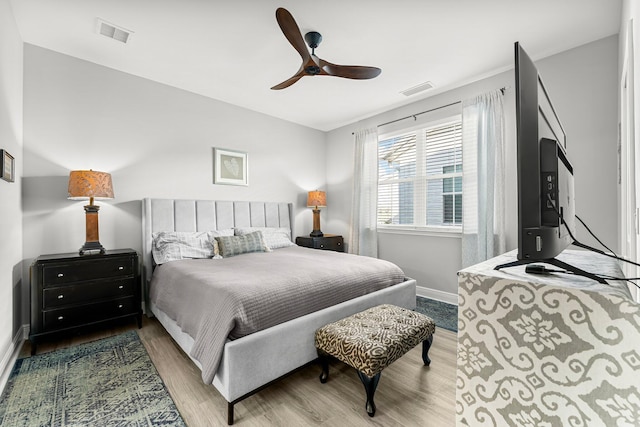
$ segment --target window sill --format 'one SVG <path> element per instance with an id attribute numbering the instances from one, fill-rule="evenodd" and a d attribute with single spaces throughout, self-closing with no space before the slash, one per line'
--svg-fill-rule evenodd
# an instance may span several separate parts
<path id="1" fill-rule="evenodd" d="M 377 231 L 378 233 L 387 234 L 395 234 L 414 235 L 451 238 L 462 238 L 462 227 L 440 227 L 436 226 L 426 227 L 400 227 L 378 226 Z"/>

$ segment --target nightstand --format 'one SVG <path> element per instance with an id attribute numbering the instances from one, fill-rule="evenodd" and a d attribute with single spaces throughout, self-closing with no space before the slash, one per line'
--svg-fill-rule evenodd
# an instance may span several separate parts
<path id="1" fill-rule="evenodd" d="M 296 237 L 296 244 L 300 246 L 317 249 L 330 250 L 341 252 L 344 252 L 344 244 L 343 237 L 340 235 L 325 234 L 321 237 Z"/>
<path id="2" fill-rule="evenodd" d="M 103 322 L 129 317 L 135 318 L 140 329 L 142 320 L 140 279 L 137 254 L 133 249 L 108 250 L 105 254 L 85 255 L 81 256 L 77 253 L 45 255 L 38 257 L 31 266 L 31 310 L 30 339 L 32 346 L 32 355 L 36 352 L 37 343 L 43 338 L 73 331 L 88 326 L 94 327 Z"/>

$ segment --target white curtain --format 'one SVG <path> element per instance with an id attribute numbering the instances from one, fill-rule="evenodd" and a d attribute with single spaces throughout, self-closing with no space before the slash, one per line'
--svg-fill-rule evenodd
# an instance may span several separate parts
<path id="1" fill-rule="evenodd" d="M 463 128 L 463 227 L 462 250 L 462 267 L 464 268 L 503 253 L 505 249 L 504 223 L 505 219 L 504 198 L 504 142 L 503 95 L 500 89 L 463 102 L 462 124 Z"/>
<path id="2" fill-rule="evenodd" d="M 351 216 L 351 231 L 348 243 L 348 249 L 350 253 L 373 257 L 377 257 L 378 252 L 377 243 L 377 196 L 378 174 L 377 156 L 378 150 L 378 139 L 377 128 L 372 128 L 355 132 L 355 149 L 353 183 L 353 200 Z"/>

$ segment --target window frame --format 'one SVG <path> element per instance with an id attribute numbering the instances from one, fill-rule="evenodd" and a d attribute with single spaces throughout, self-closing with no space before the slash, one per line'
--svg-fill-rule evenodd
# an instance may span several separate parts
<path id="1" fill-rule="evenodd" d="M 410 181 L 415 183 L 424 179 L 425 192 L 414 191 L 414 196 L 419 198 L 414 200 L 413 206 L 414 218 L 413 224 L 381 224 L 376 221 L 377 230 L 382 233 L 421 235 L 447 237 L 460 237 L 462 233 L 462 223 L 449 225 L 426 225 L 427 213 L 427 193 L 426 189 L 429 181 L 435 181 L 450 178 L 462 177 L 462 170 L 451 173 L 431 174 L 426 174 L 426 158 L 425 154 L 426 146 L 425 140 L 417 137 L 416 146 L 416 171 L 424 170 L 422 177 L 406 178 L 398 178 L 395 183 Z M 443 117 L 436 119 L 423 121 L 414 125 L 379 134 L 378 139 L 378 150 L 382 141 L 434 127 L 440 126 L 447 123 L 458 122 L 462 125 L 462 112 L 453 112 Z M 419 215 L 424 225 L 418 225 L 416 211 L 425 215 Z M 424 203 L 425 209 L 416 209 L 417 203 Z M 446 194 L 462 194 L 462 191 L 455 192 Z M 376 210 L 378 210 L 378 201 L 376 201 Z M 380 181 L 377 186 L 380 190 Z M 462 150 L 462 139 L 460 142 Z"/>

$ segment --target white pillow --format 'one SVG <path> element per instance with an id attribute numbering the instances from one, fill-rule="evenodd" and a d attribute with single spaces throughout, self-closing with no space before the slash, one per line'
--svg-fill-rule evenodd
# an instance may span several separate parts
<path id="1" fill-rule="evenodd" d="M 264 237 L 265 244 L 271 249 L 274 249 L 292 246 L 296 246 L 291 240 L 291 234 L 289 228 L 261 227 L 240 227 L 235 229 L 235 235 L 245 235 L 257 231 L 261 231 Z"/>
<path id="2" fill-rule="evenodd" d="M 184 259 L 221 258 L 215 240 L 215 236 L 233 236 L 233 229 L 227 229 L 225 230 L 195 232 L 156 232 L 152 234 L 153 241 L 152 248 L 152 253 L 154 261 L 157 265 L 172 261 Z"/>

